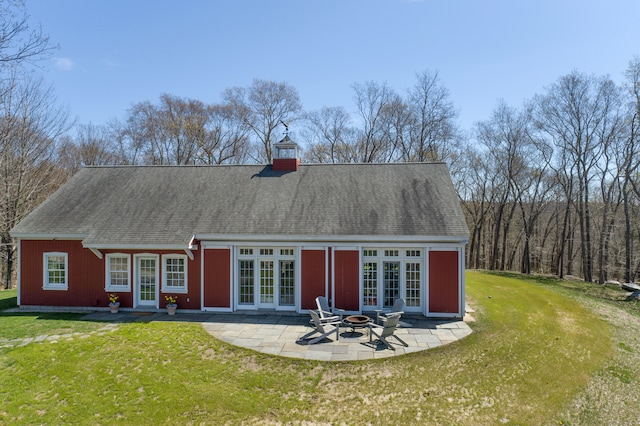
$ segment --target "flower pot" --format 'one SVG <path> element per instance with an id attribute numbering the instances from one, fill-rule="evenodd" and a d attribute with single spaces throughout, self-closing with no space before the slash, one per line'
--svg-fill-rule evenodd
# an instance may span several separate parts
<path id="1" fill-rule="evenodd" d="M 177 307 L 177 305 L 167 305 L 167 309 L 168 315 L 175 315 Z"/>
<path id="2" fill-rule="evenodd" d="M 110 312 L 113 314 L 118 313 L 118 311 L 120 304 L 119 302 L 115 303 L 111 303 L 109 304 Z"/>

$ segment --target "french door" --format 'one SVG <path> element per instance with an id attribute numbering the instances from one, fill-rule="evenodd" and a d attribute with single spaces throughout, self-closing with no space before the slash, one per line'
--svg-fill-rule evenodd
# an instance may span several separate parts
<path id="1" fill-rule="evenodd" d="M 137 296 L 137 302 L 138 306 L 157 307 L 158 289 L 158 260 L 157 256 L 136 256 L 135 265 Z"/>
<path id="2" fill-rule="evenodd" d="M 386 309 L 391 308 L 397 298 L 403 298 L 406 303 L 405 311 L 420 311 L 422 295 L 422 259 L 417 258 L 422 254 L 415 250 L 372 250 L 364 250 L 362 287 L 363 291 L 363 310 L 369 311 L 377 309 Z"/>
<path id="3" fill-rule="evenodd" d="M 241 249 L 238 261 L 237 300 L 239 309 L 274 309 L 293 310 L 295 306 L 295 262 L 292 249 L 262 249 L 258 250 L 248 249 Z"/>

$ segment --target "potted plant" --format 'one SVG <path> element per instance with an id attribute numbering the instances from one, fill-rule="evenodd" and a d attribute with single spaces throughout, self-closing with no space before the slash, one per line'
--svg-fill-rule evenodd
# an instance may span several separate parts
<path id="1" fill-rule="evenodd" d="M 120 307 L 120 302 L 118 301 L 119 297 L 119 296 L 114 293 L 110 293 L 112 294 L 109 294 L 109 306 L 111 313 L 118 313 L 119 305 Z"/>
<path id="2" fill-rule="evenodd" d="M 168 315 L 175 315 L 175 314 L 177 307 L 177 301 L 178 297 L 174 295 L 166 295 L 165 298 Z"/>

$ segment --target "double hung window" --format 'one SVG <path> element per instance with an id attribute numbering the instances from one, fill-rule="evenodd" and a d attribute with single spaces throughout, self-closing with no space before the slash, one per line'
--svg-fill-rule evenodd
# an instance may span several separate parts
<path id="1" fill-rule="evenodd" d="M 105 290 L 116 292 L 129 291 L 131 290 L 130 265 L 130 255 L 115 253 L 106 255 L 106 265 Z"/>
<path id="2" fill-rule="evenodd" d="M 163 272 L 162 289 L 163 293 L 188 293 L 188 264 L 186 255 L 163 255 L 162 259 L 163 263 Z"/>
<path id="3" fill-rule="evenodd" d="M 43 257 L 43 288 L 49 290 L 68 290 L 68 254 L 60 252 L 46 252 Z"/>

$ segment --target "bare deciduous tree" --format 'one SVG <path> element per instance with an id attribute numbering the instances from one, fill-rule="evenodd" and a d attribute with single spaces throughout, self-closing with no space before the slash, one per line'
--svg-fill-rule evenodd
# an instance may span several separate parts
<path id="1" fill-rule="evenodd" d="M 537 118 L 539 127 L 548 135 L 557 149 L 561 151 L 560 155 L 567 159 L 576 175 L 577 191 L 575 198 L 569 201 L 574 202 L 577 208 L 580 227 L 580 239 L 581 259 L 584 279 L 588 282 L 593 281 L 593 252 L 591 202 L 591 190 L 595 175 L 596 167 L 602 158 L 603 152 L 609 142 L 604 136 L 611 132 L 609 128 L 615 120 L 611 116 L 616 114 L 616 103 L 615 84 L 606 77 L 598 78 L 574 72 L 561 78 L 549 88 L 546 94 L 536 98 L 538 111 Z"/>
<path id="2" fill-rule="evenodd" d="M 77 125 L 75 138 L 68 136 L 62 138 L 60 146 L 58 150 L 58 163 L 66 170 L 69 175 L 73 175 L 83 167 L 89 165 L 102 165 L 125 164 L 125 159 L 121 157 L 118 148 L 114 142 L 114 136 L 108 127 L 89 124 Z"/>
<path id="3" fill-rule="evenodd" d="M 411 127 L 409 143 L 404 149 L 403 156 L 406 161 L 447 161 L 451 159 L 452 153 L 460 138 L 460 134 L 455 121 L 458 115 L 449 97 L 449 92 L 441 83 L 437 72 L 425 71 L 417 76 L 417 82 L 409 92 L 408 103 L 413 119 Z"/>
<path id="4" fill-rule="evenodd" d="M 256 161 L 271 163 L 272 159 L 272 144 L 277 142 L 276 129 L 281 128 L 284 122 L 288 125 L 298 119 L 302 111 L 302 107 L 297 90 L 292 86 L 283 82 L 277 82 L 255 79 L 249 89 L 237 87 L 228 89 L 223 92 L 224 103 L 234 109 L 236 113 L 252 131 L 257 139 L 256 144 L 259 148 L 254 155 Z"/>
<path id="5" fill-rule="evenodd" d="M 370 81 L 363 84 L 354 83 L 353 88 L 355 93 L 354 98 L 362 127 L 359 133 L 357 147 L 357 161 L 362 163 L 383 162 L 385 158 L 388 158 L 388 152 L 391 148 L 385 143 L 384 132 L 384 125 L 385 114 L 389 113 L 391 103 L 397 100 L 397 95 L 386 83 L 380 84 Z"/>
<path id="6" fill-rule="evenodd" d="M 28 16 L 25 6 L 25 2 L 21 0 L 2 0 L 0 3 L 0 71 L 4 68 L 18 66 L 26 62 L 35 62 L 43 58 L 49 52 L 57 47 L 50 44 L 49 36 L 43 33 L 42 28 L 31 29 L 28 22 Z"/>
<path id="7" fill-rule="evenodd" d="M 5 80 L 0 83 L 0 234 L 4 286 L 8 288 L 11 282 L 15 248 L 8 232 L 25 216 L 59 186 L 66 176 L 57 166 L 53 160 L 56 152 L 56 141 L 69 127 L 68 112 L 58 106 L 50 88 L 44 86 L 41 80 L 31 80 L 27 78 L 20 78 L 13 74 L 11 78 Z"/>
<path id="8" fill-rule="evenodd" d="M 322 163 L 347 163 L 355 161 L 355 138 L 356 130 L 352 125 L 352 119 L 348 112 L 342 107 L 325 107 L 320 110 L 310 113 L 305 116 L 307 141 L 306 159 L 311 162 Z"/>

